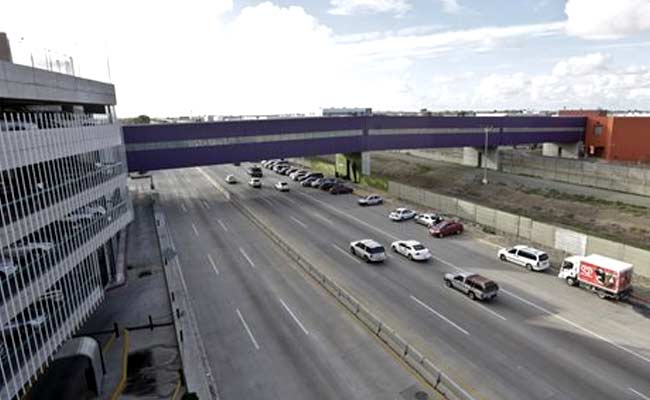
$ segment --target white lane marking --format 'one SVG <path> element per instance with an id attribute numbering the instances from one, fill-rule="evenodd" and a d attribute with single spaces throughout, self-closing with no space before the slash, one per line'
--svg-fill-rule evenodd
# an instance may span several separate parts
<path id="1" fill-rule="evenodd" d="M 228 229 L 224 222 L 220 219 L 217 220 L 218 223 L 225 232 L 228 232 Z"/>
<path id="2" fill-rule="evenodd" d="M 257 350 L 261 349 L 257 342 L 250 329 L 243 317 L 239 309 L 237 307 L 236 312 L 240 320 L 248 334 L 256 350 Z"/>
<path id="3" fill-rule="evenodd" d="M 240 247 L 239 250 L 240 252 L 250 265 L 254 268 L 256 268 L 256 266 L 251 259 L 244 250 L 244 249 Z"/>
<path id="4" fill-rule="evenodd" d="M 290 216 L 290 220 L 291 219 L 295 222 L 300 225 L 304 228 L 306 229 L 309 227 L 301 221 L 296 218 L 292 216 Z"/>
<path id="5" fill-rule="evenodd" d="M 573 322 L 568 319 L 554 313 L 547 309 L 521 297 L 505 289 L 501 289 L 502 292 L 507 294 L 561 321 L 596 338 L 597 338 L 615 347 L 648 363 L 650 363 L 650 358 L 645 357 L 619 344 L 586 328 L 585 328 L 578 324 Z"/>
<path id="6" fill-rule="evenodd" d="M 314 201 L 331 210 L 337 213 L 355 221 L 360 224 L 361 224 L 394 240 L 399 240 L 399 238 L 389 233 L 384 230 L 377 228 L 345 212 L 339 210 L 313 197 L 308 195 L 301 192 L 297 192 L 300 194 L 309 198 Z"/>
<path id="7" fill-rule="evenodd" d="M 334 225 L 333 221 L 332 221 L 328 219 L 322 215 L 318 213 L 314 212 L 312 212 L 312 215 L 317 218 L 318 218 L 327 223 L 331 225 Z"/>
<path id="8" fill-rule="evenodd" d="M 201 201 L 204 207 L 208 210 L 210 209 L 209 203 L 207 201 L 203 200 Z"/>
<path id="9" fill-rule="evenodd" d="M 629 390 L 630 391 L 638 396 L 642 399 L 645 400 L 650 400 L 650 397 L 645 395 L 644 394 L 639 392 L 632 388 L 628 388 Z"/>
<path id="10" fill-rule="evenodd" d="M 333 243 L 333 247 L 350 258 L 354 261 L 358 263 L 362 263 L 361 262 L 360 260 L 338 246 L 334 244 Z"/>
<path id="11" fill-rule="evenodd" d="M 492 310 L 488 307 L 478 302 L 472 302 L 472 304 L 474 304 L 480 307 L 486 311 L 492 314 L 498 318 L 502 319 L 504 321 L 508 320 L 500 314 Z"/>
<path id="12" fill-rule="evenodd" d="M 197 229 L 197 228 L 194 223 L 190 224 L 192 225 L 192 228 L 196 236 L 199 237 L 199 233 Z"/>
<path id="13" fill-rule="evenodd" d="M 216 275 L 219 275 L 220 273 L 216 265 L 216 264 L 210 254 L 207 254 L 207 257 Z"/>
<path id="14" fill-rule="evenodd" d="M 417 298 L 412 295 L 411 294 L 410 298 L 430 312 L 434 314 L 448 323 L 466 335 L 470 336 L 469 332 L 462 328 L 458 325 L 423 302 Z"/>
<path id="15" fill-rule="evenodd" d="M 184 202 L 182 202 L 181 205 L 181 209 L 186 213 L 188 213 L 188 209 L 186 207 Z"/>
<path id="16" fill-rule="evenodd" d="M 298 205 L 298 203 L 294 200 L 289 197 L 290 196 L 285 196 L 284 199 L 295 205 Z"/>
<path id="17" fill-rule="evenodd" d="M 489 246 L 494 248 L 499 249 L 503 248 L 504 247 L 497 244 L 491 242 L 484 239 L 477 239 L 478 241 L 483 243 Z"/>
<path id="18" fill-rule="evenodd" d="M 306 335 L 310 335 L 308 331 L 301 322 L 287 305 L 281 298 L 279 299 L 285 309 L 299 326 Z"/>

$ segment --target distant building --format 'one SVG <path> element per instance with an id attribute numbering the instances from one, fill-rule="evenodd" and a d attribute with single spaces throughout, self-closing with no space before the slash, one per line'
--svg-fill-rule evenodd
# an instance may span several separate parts
<path id="1" fill-rule="evenodd" d="M 324 108 L 322 114 L 323 116 L 330 117 L 355 116 L 367 116 L 372 115 L 372 108 Z"/>
<path id="2" fill-rule="evenodd" d="M 585 135 L 585 152 L 587 156 L 612 160 L 636 162 L 650 163 L 650 115 L 628 114 L 611 113 L 604 110 L 560 110 L 559 116 L 587 116 Z"/>

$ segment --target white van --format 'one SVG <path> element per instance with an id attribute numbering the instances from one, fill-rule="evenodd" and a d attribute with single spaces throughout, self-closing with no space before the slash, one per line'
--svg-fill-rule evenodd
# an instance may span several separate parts
<path id="1" fill-rule="evenodd" d="M 518 245 L 511 248 L 503 248 L 498 251 L 499 260 L 512 262 L 526 267 L 530 271 L 544 271 L 550 267 L 550 262 L 548 254 L 540 250 L 522 245 Z"/>
<path id="2" fill-rule="evenodd" d="M 381 262 L 385 260 L 386 256 L 384 247 L 376 241 L 369 239 L 363 239 L 365 240 L 354 241 L 350 243 L 350 250 L 352 254 L 362 259 L 367 262 Z"/>

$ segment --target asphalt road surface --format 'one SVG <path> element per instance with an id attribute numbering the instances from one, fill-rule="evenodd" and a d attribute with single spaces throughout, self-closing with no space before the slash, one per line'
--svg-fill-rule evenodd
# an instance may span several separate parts
<path id="1" fill-rule="evenodd" d="M 193 299 L 199 327 L 219 391 L 220 399 L 402 399 L 401 393 L 423 390 L 423 386 L 414 376 L 323 290 L 312 282 L 247 219 L 192 169 L 156 173 L 155 180 L 178 253 L 186 282 Z"/>
<path id="2" fill-rule="evenodd" d="M 193 219 L 200 233 L 218 214 L 238 228 L 226 235 L 219 223 L 212 223 L 211 243 L 226 242 L 218 250 L 235 274 L 244 275 L 252 271 L 234 272 L 234 265 L 247 266 L 238 245 L 256 243 L 255 257 L 267 257 L 272 265 L 280 258 L 253 227 L 248 226 L 222 199 L 218 209 L 211 204 L 218 200 L 216 192 L 204 174 L 219 182 L 229 173 L 235 174 L 241 183 L 226 187 L 241 196 L 246 205 L 305 256 L 333 277 L 440 366 L 476 399 L 617 399 L 650 400 L 650 320 L 628 306 L 601 300 L 589 292 L 568 286 L 549 273 L 531 273 L 517 266 L 497 261 L 495 248 L 464 235 L 442 239 L 431 238 L 423 227 L 410 222 L 394 223 L 387 219 L 388 210 L 384 206 L 364 208 L 357 206 L 355 195 L 336 196 L 314 189 L 307 189 L 268 170 L 264 170 L 263 189 L 254 189 L 248 186 L 244 167 L 220 166 L 169 172 L 176 180 L 176 190 L 187 194 L 185 200 L 197 214 L 202 207 L 200 220 Z M 392 253 L 384 264 L 370 266 L 349 255 L 349 241 L 371 237 L 387 246 L 396 239 L 417 239 L 432 250 L 435 259 L 426 263 L 416 263 Z M 443 286 L 443 273 L 459 271 L 479 272 L 497 281 L 502 289 L 496 302 L 481 304 Z M 240 289 L 228 289 L 229 293 L 243 292 L 245 301 L 255 308 L 254 298 L 265 297 L 266 290 L 262 285 Z M 302 380 L 280 369 L 269 373 L 268 378 L 297 385 Z M 186 246 L 205 253 L 202 240 L 190 239 L 191 229 L 185 228 Z M 186 226 L 191 216 L 175 203 L 178 225 Z M 290 182 L 291 190 L 288 194 L 275 191 L 272 185 L 280 179 Z M 205 300 L 210 312 L 235 305 L 213 304 L 215 300 Z M 278 269 L 276 279 L 287 279 L 290 269 Z M 323 338 L 338 330 L 326 324 L 321 333 Z M 299 292 L 310 286 L 302 281 L 292 286 Z M 285 348 L 277 347 L 277 357 L 287 357 Z M 281 315 L 282 308 L 274 307 L 274 313 Z M 325 302 L 320 298 L 313 307 Z M 350 366 L 351 370 L 358 371 L 359 366 Z M 409 383 L 397 384 L 397 390 Z M 214 286 L 205 281 L 199 284 Z M 191 281 L 204 279 L 198 276 Z"/>

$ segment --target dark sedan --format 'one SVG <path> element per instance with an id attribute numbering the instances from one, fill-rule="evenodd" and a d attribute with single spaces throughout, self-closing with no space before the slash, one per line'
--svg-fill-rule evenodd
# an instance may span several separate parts
<path id="1" fill-rule="evenodd" d="M 334 195 L 343 194 L 348 194 L 353 193 L 353 189 L 351 187 L 343 185 L 344 184 L 335 184 L 329 191 L 330 193 Z"/>

